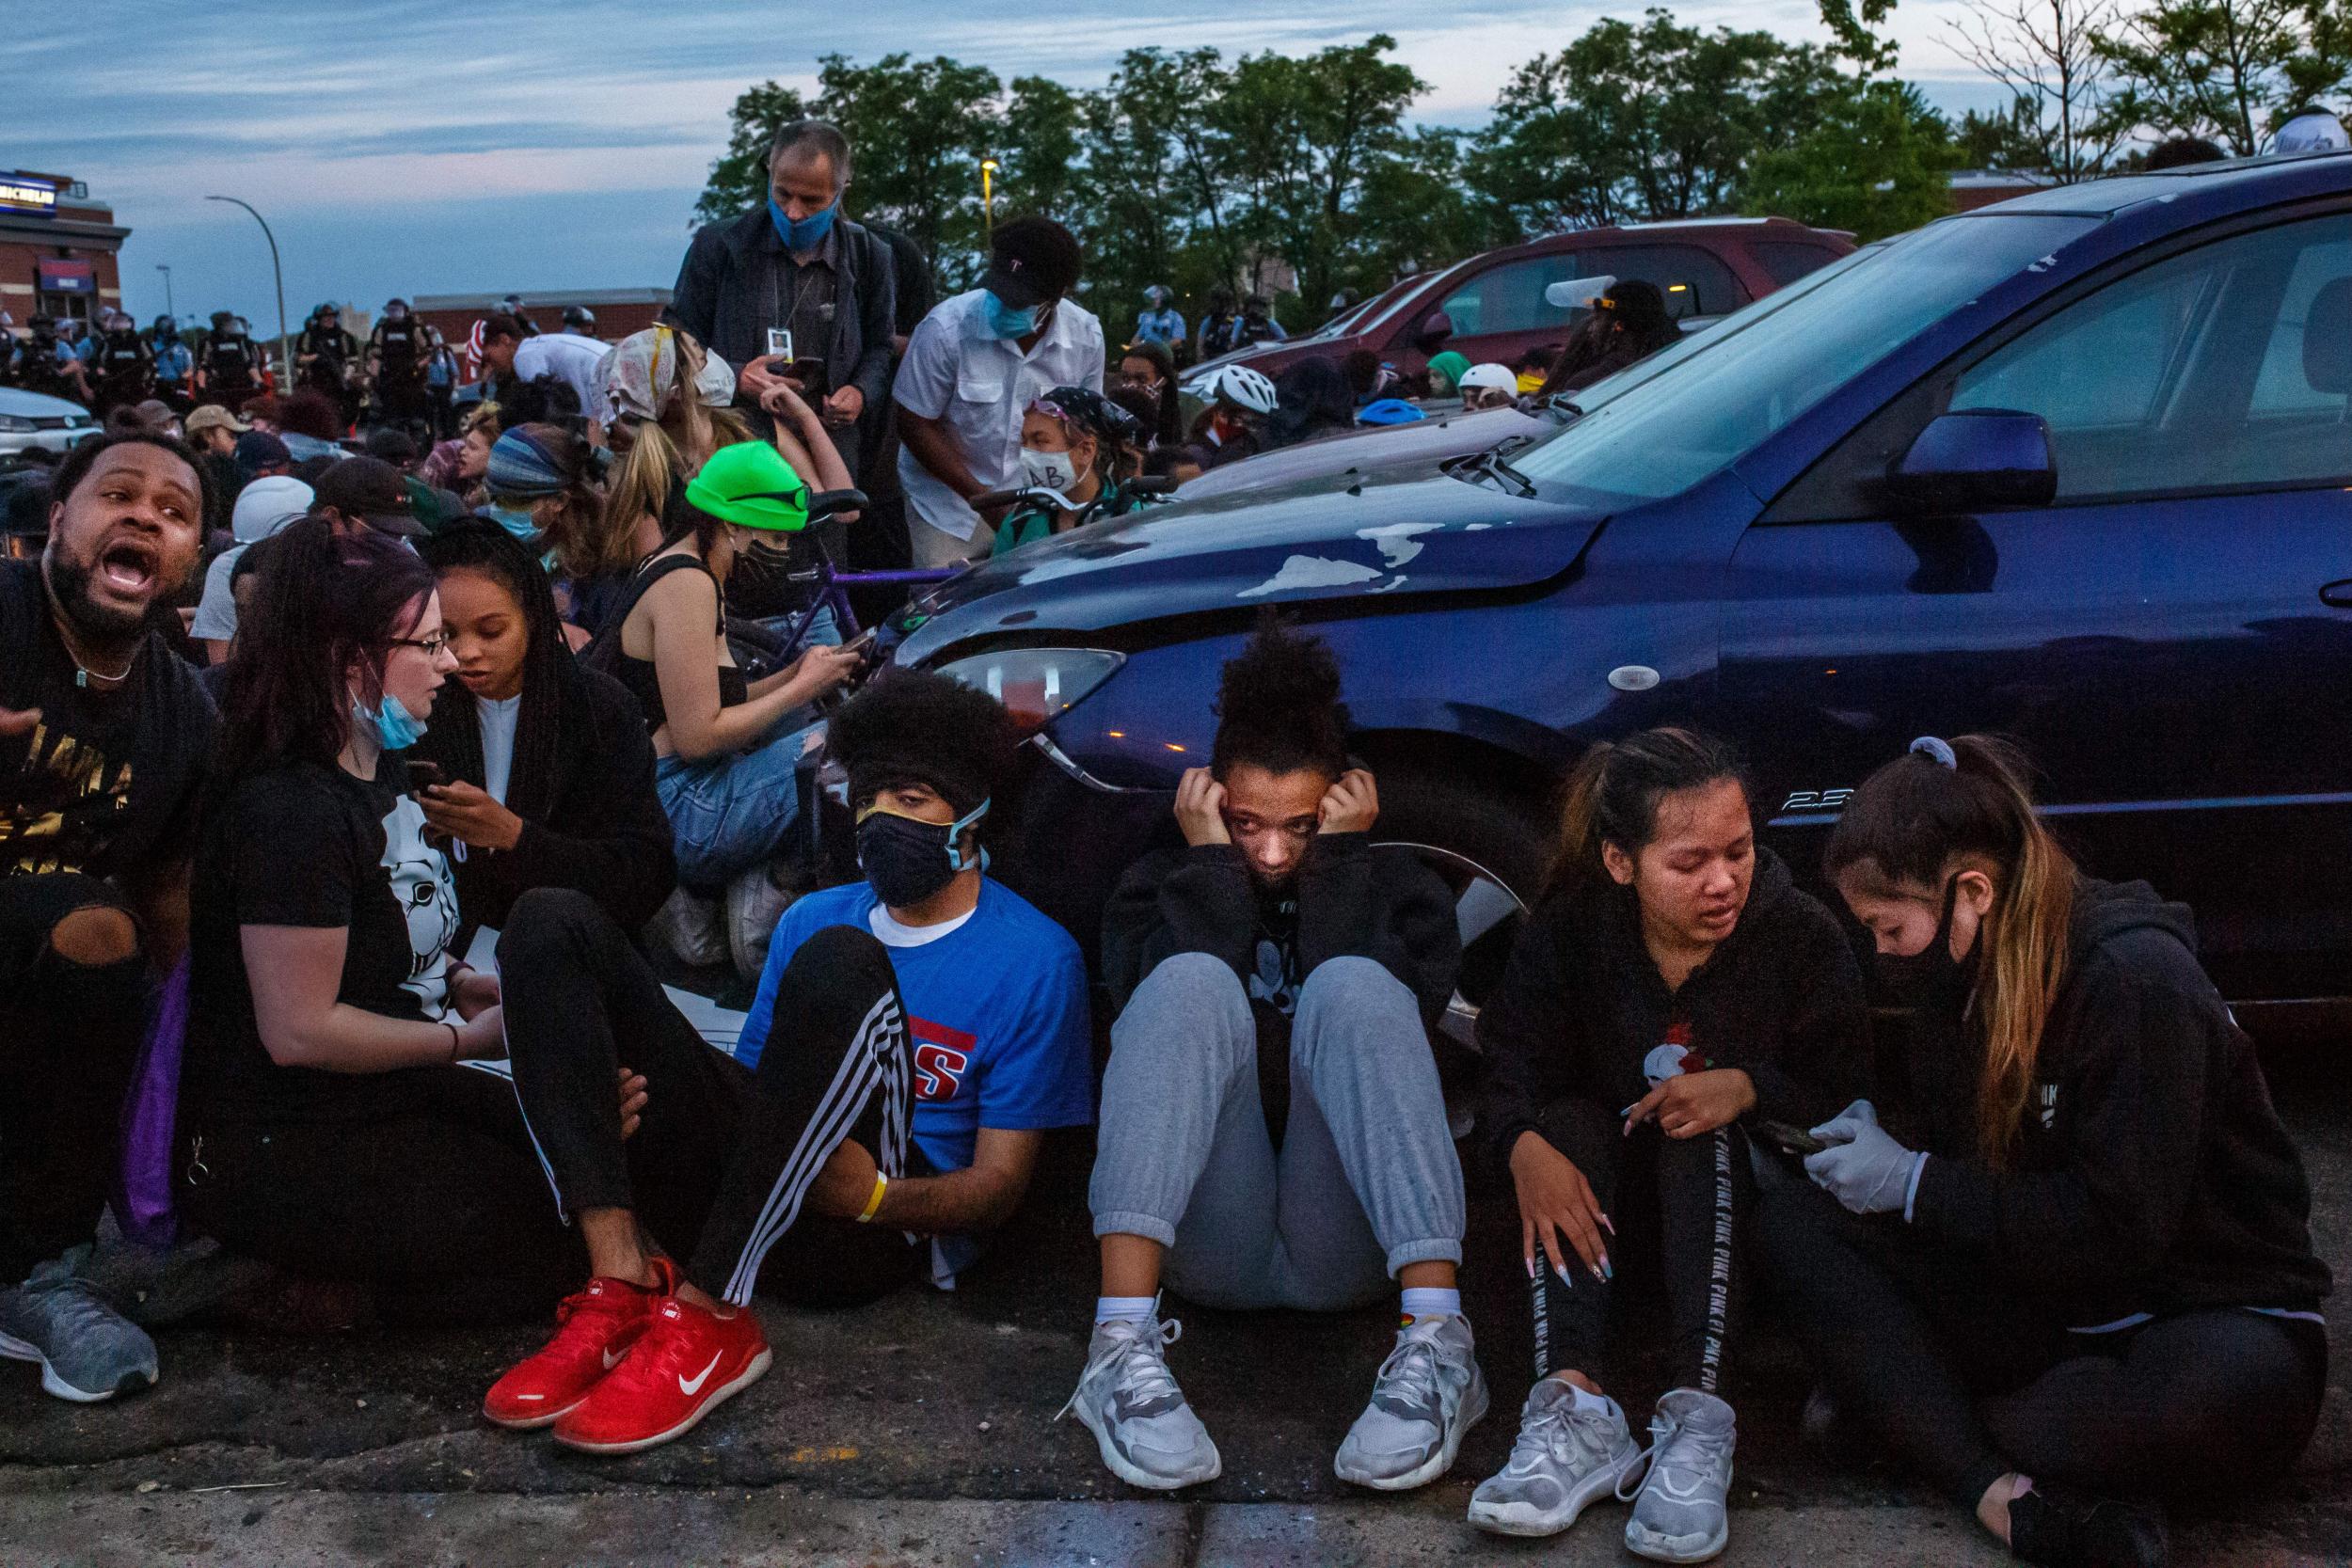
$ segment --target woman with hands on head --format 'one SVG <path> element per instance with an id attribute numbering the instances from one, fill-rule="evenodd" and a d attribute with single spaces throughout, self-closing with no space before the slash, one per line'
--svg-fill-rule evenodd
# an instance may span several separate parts
<path id="1" fill-rule="evenodd" d="M 1478 1027 L 1489 1074 L 1481 1119 L 1485 1138 L 1516 1184 L 1535 1329 L 1536 1382 L 1509 1464 L 1474 1493 L 1470 1521 L 1502 1533 L 1545 1536 L 1566 1528 L 1588 1503 L 1641 1486 L 1625 1534 L 1629 1550 L 1660 1561 L 1699 1561 L 1724 1549 L 1735 1431 L 1732 1408 L 1718 1395 L 1742 1284 L 1740 1232 L 1754 1192 L 1749 1141 L 1777 1124 L 1812 1125 L 1867 1086 L 1867 1022 L 1858 967 L 1840 927 L 1755 839 L 1751 797 L 1740 761 L 1721 740 L 1668 727 L 1593 749 L 1570 779 L 1552 887 L 1533 912 Z M 1649 1254 L 1664 1282 L 1675 1386 L 1658 1404 L 1646 1478 L 1624 1413 L 1596 1379 L 1606 1347 L 1616 1254 Z M 1635 1182 L 1654 1193 L 1656 1236 L 1617 1235 L 1612 1212 Z"/>
<path id="2" fill-rule="evenodd" d="M 2169 1553 L 2164 1503 L 2236 1496 L 2282 1476 L 2311 1439 L 2326 1387 L 2327 1342 L 2318 1308 L 2332 1281 L 2311 1247 L 2309 1184 L 2251 1046 L 2199 965 L 2191 914 L 2141 883 L 2112 885 L 2083 877 L 2038 816 L 2019 753 L 1988 736 L 1927 737 L 1867 779 L 1844 810 L 1825 856 L 1829 879 L 1875 942 L 1880 976 L 1912 1011 L 1904 1034 L 1915 1133 L 1899 1142 L 1864 1099 L 1813 1132 L 1830 1146 L 1804 1160 L 1815 1187 L 1792 1182 L 1765 1196 L 1756 1223 L 1765 1259 L 1836 1408 L 1975 1515 L 2021 1560 L 2043 1564 L 2162 1565 Z"/>
<path id="3" fill-rule="evenodd" d="M 182 1101 L 183 1209 L 194 1228 L 302 1275 L 370 1286 L 386 1316 L 421 1321 L 480 1320 L 544 1311 L 577 1270 L 577 1243 L 547 1211 L 537 1161 L 508 1084 L 458 1064 L 506 1054 L 500 983 L 457 958 L 458 910 L 448 859 L 428 839 L 403 757 L 425 731 L 445 681 L 457 669 L 429 566 L 400 542 L 366 529 L 342 535 L 315 515 L 278 534 L 228 685 L 221 749 L 192 886 L 191 1008 Z"/>

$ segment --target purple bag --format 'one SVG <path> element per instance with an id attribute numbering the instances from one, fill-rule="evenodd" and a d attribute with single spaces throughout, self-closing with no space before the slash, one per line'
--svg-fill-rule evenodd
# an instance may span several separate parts
<path id="1" fill-rule="evenodd" d="M 167 1249 L 176 1238 L 172 1161 L 183 1043 L 189 1012 L 190 965 L 184 954 L 162 986 L 123 1106 L 119 1128 L 119 1186 L 113 1204 L 118 1222 L 125 1238 L 156 1249 Z"/>

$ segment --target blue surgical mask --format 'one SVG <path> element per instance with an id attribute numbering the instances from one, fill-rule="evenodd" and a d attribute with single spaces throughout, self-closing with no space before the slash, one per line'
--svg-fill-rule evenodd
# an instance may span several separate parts
<path id="1" fill-rule="evenodd" d="M 483 514 L 495 519 L 503 528 L 518 540 L 529 543 L 538 538 L 539 529 L 530 510 L 485 504 L 481 510 Z"/>
<path id="2" fill-rule="evenodd" d="M 380 708 L 372 711 L 355 698 L 352 705 L 352 715 L 363 723 L 373 723 L 382 749 L 388 751 L 404 750 L 412 745 L 425 734 L 426 724 L 409 713 L 396 695 L 386 692 Z"/>
<path id="3" fill-rule="evenodd" d="M 993 292 L 988 291 L 985 303 L 986 324 L 991 334 L 1000 340 L 1016 340 L 1031 333 L 1037 329 L 1039 310 L 1037 307 L 1016 309 L 1008 305 Z"/>
<path id="4" fill-rule="evenodd" d="M 822 242 L 832 228 L 837 209 L 837 203 L 811 214 L 808 217 L 796 221 L 789 219 L 781 205 L 771 197 L 767 204 L 771 223 L 780 239 L 788 249 L 802 251 L 812 249 Z"/>

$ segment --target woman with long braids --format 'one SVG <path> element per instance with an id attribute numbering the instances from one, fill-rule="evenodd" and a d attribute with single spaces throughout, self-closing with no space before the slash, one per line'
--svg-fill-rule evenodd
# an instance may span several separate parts
<path id="1" fill-rule="evenodd" d="M 655 913 L 676 882 L 670 828 L 654 785 L 655 758 L 638 704 L 614 679 L 580 666 L 564 640 L 548 577 L 528 546 L 490 522 L 466 519 L 420 543 L 419 549 L 437 576 L 442 617 L 458 669 L 437 701 L 437 718 L 409 755 L 438 767 L 440 781 L 422 784 L 416 795 L 431 831 L 450 840 L 463 927 L 501 929 L 516 895 L 533 886 L 574 888 L 587 894 L 625 930 L 635 930 Z"/>
<path id="2" fill-rule="evenodd" d="M 2326 1343 L 2318 1308 L 2331 1282 L 2308 1236 L 2310 1189 L 2252 1049 L 2198 963 L 2190 914 L 2140 883 L 2114 885 L 2082 877 L 2038 816 L 2019 753 L 1991 737 L 1927 738 L 1871 776 L 1847 805 L 1828 848 L 1827 874 L 1875 942 L 1882 977 L 1914 1008 L 1907 1036 L 1913 1125 L 1899 1142 L 1865 1100 L 1812 1131 L 1829 1146 L 1804 1162 L 1813 1181 L 1767 1195 L 1758 1226 L 1792 1327 L 1822 1374 L 1838 1417 L 1856 1422 L 2031 1563 L 2152 1566 L 2167 1561 L 2166 1502 L 2235 1493 L 2280 1476 L 2311 1439 L 2325 1385 Z"/>
<path id="3" fill-rule="evenodd" d="M 1771 1149 L 1777 1127 L 1818 1122 L 1867 1086 L 1869 1042 L 1859 968 L 1839 925 L 1756 839 L 1751 797 L 1740 761 L 1724 743 L 1691 730 L 1661 727 L 1588 752 L 1569 784 L 1553 888 L 1534 910 L 1478 1026 L 1490 1075 L 1482 1120 L 1486 1142 L 1516 1187 L 1535 1328 L 1535 1376 L 1509 1463 L 1473 1494 L 1470 1522 L 1503 1534 L 1548 1535 L 1567 1528 L 1588 1504 L 1618 1494 L 1634 1503 L 1623 1535 L 1629 1551 L 1659 1561 L 1699 1562 L 1724 1549 L 1736 1422 L 1720 1388 L 1733 1361 L 1754 1181 L 1751 1148 Z M 1650 1259 L 1664 1287 L 1673 1387 L 1659 1401 L 1646 1456 L 1602 1384 L 1616 1261 L 1629 1253 Z M 1656 1235 L 1617 1230 L 1612 1215 L 1629 1206 L 1656 1212 Z M 1780 1179 L 1803 1184 L 1794 1164 Z"/>

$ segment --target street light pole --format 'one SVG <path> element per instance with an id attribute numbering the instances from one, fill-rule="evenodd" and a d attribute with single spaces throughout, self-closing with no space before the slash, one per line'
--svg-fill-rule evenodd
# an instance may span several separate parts
<path id="1" fill-rule="evenodd" d="M 1001 166 L 996 160 L 991 158 L 982 160 L 980 166 L 982 178 L 984 215 L 984 242 L 993 244 L 993 176 Z"/>
<path id="2" fill-rule="evenodd" d="M 163 274 L 167 291 L 167 313 L 171 316 L 176 329 L 178 325 L 173 298 L 171 279 L 171 267 L 167 264 L 157 263 L 157 270 Z"/>
<path id="3" fill-rule="evenodd" d="M 278 373 L 282 380 L 281 390 L 290 393 L 292 389 L 292 365 L 285 310 L 281 265 L 274 236 L 265 220 L 250 204 L 237 198 L 223 196 L 207 196 L 204 199 L 229 202 L 239 206 L 254 216 L 264 231 L 272 256 L 279 328 L 278 339 L 279 348 Z"/>

